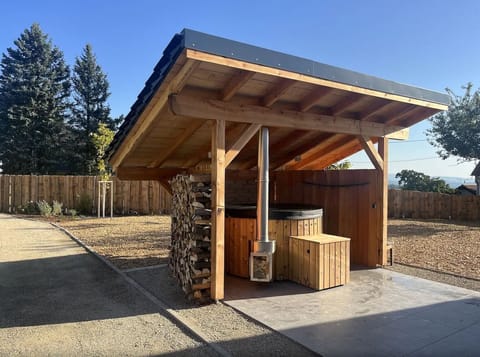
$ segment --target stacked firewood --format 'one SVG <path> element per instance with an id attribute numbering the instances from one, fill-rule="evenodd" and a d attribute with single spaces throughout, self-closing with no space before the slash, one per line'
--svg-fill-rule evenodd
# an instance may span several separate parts
<path id="1" fill-rule="evenodd" d="M 172 216 L 170 260 L 169 264 L 171 271 L 189 298 L 201 301 L 205 301 L 210 298 L 211 254 L 210 245 L 211 223 L 211 193 L 210 176 L 202 175 L 178 175 L 170 181 L 172 192 Z"/>

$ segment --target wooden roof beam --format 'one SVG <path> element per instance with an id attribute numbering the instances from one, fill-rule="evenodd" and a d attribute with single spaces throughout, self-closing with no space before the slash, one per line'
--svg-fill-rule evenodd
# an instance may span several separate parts
<path id="1" fill-rule="evenodd" d="M 221 100 L 226 101 L 230 100 L 248 81 L 254 76 L 255 72 L 245 71 L 240 71 L 232 77 L 223 89 L 220 98 Z"/>
<path id="2" fill-rule="evenodd" d="M 290 88 L 294 86 L 297 82 L 289 79 L 283 79 L 274 84 L 267 94 L 262 98 L 261 102 L 263 106 L 269 107 L 271 106 L 283 96 Z"/>
<path id="3" fill-rule="evenodd" d="M 170 108 L 173 114 L 177 115 L 201 119 L 217 119 L 228 118 L 228 121 L 260 124 L 265 126 L 290 128 L 306 130 L 313 130 L 325 132 L 355 135 L 365 135 L 371 137 L 382 137 L 388 135 L 392 138 L 402 139 L 408 136 L 408 130 L 403 127 L 386 125 L 381 123 L 368 122 L 345 118 L 309 113 L 300 113 L 295 111 L 283 110 L 277 110 L 251 105 L 242 105 L 224 102 L 211 99 L 203 99 L 194 97 L 178 95 L 172 95 L 170 98 Z"/>
<path id="4" fill-rule="evenodd" d="M 158 167 L 167 160 L 173 153 L 201 127 L 202 127 L 204 123 L 203 121 L 194 120 L 189 123 L 188 127 L 179 135 L 173 140 L 173 144 L 154 161 L 150 163 L 147 167 L 150 168 L 154 167 Z"/>
<path id="5" fill-rule="evenodd" d="M 134 167 L 123 167 L 121 166 L 116 169 L 116 175 L 119 179 L 124 180 L 157 180 L 159 181 L 172 178 L 172 177 L 185 171 L 185 169 L 177 168 L 156 168 Z"/>
<path id="6" fill-rule="evenodd" d="M 298 110 L 301 112 L 306 112 L 321 101 L 321 99 L 328 95 L 329 93 L 333 91 L 333 89 L 332 88 L 324 87 L 320 87 L 310 93 L 305 97 L 302 100 L 299 104 Z"/>

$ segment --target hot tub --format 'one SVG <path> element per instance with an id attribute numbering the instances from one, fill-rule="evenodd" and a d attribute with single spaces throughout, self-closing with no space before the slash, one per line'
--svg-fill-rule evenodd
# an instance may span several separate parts
<path id="1" fill-rule="evenodd" d="M 272 205 L 269 209 L 269 217 L 268 226 L 270 240 L 276 240 L 276 249 L 273 262 L 273 279 L 278 280 L 284 280 L 289 279 L 289 237 L 300 235 L 313 235 L 322 233 L 322 221 L 323 211 L 321 207 L 301 205 Z M 233 205 L 226 207 L 225 224 L 225 269 L 228 274 L 249 278 L 249 258 L 256 235 L 256 206 L 251 204 Z"/>

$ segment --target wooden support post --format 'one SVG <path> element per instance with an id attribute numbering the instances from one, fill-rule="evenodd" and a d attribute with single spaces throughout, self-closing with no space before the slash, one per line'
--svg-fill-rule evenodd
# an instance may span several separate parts
<path id="1" fill-rule="evenodd" d="M 211 154 L 212 180 L 212 190 L 211 243 L 211 298 L 215 300 L 219 300 L 224 298 L 224 238 L 225 204 L 225 120 L 215 120 L 212 129 Z"/>
<path id="2" fill-rule="evenodd" d="M 378 260 L 378 264 L 383 265 L 387 265 L 387 235 L 388 213 L 388 140 L 390 139 L 381 136 L 378 140 L 378 152 L 383 161 L 383 170 L 377 170 L 378 174 L 378 186 L 379 217 L 377 230 L 378 248 L 379 253 Z"/>

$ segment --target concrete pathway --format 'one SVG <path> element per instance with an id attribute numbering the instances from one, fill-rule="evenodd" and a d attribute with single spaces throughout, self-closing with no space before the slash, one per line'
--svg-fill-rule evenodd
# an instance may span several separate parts
<path id="1" fill-rule="evenodd" d="M 266 285 L 232 277 L 226 278 L 226 303 L 275 330 L 280 332 L 324 356 L 480 356 L 480 293 L 473 291 L 413 277 L 382 269 L 352 271 L 351 282 L 345 286 L 317 292 L 290 282 L 279 282 Z"/>
<path id="2" fill-rule="evenodd" d="M 115 273 L 65 235 L 46 223 L 20 219 L 0 214 L 0 356 L 24 355 L 29 356 L 94 356 L 105 356 L 122 355 L 139 356 L 164 354 L 185 355 L 212 355 L 211 350 L 179 328 L 161 313 L 157 307 Z"/>

